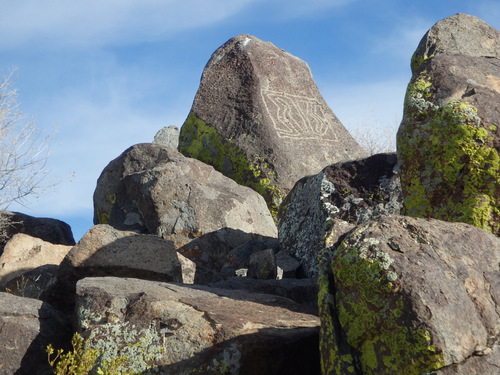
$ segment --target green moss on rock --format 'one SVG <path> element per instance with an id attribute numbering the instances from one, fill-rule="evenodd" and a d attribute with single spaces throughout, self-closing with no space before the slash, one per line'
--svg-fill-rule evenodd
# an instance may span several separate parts
<path id="1" fill-rule="evenodd" d="M 109 203 L 111 207 L 108 211 L 104 211 L 99 209 L 98 208 L 96 212 L 97 214 L 98 224 L 108 224 L 113 206 L 117 202 L 116 198 L 116 194 L 110 194 L 107 198 Z"/>
<path id="2" fill-rule="evenodd" d="M 331 265 L 332 282 L 324 273 L 319 279 L 319 304 L 322 329 L 320 345 L 322 354 L 322 369 L 324 374 L 339 374 L 354 373 L 355 366 L 359 367 L 363 374 L 419 374 L 444 367 L 443 353 L 437 351 L 432 344 L 432 338 L 427 330 L 411 328 L 411 308 L 407 306 L 396 281 L 398 275 L 390 268 L 393 261 L 386 253 L 379 250 L 376 240 L 364 237 L 363 228 L 359 228 L 343 241 L 333 254 Z M 351 350 L 340 350 L 338 343 L 339 337 L 344 337 Z M 337 328 L 334 319 L 338 319 Z M 335 329 L 343 331 L 335 333 Z"/>
<path id="3" fill-rule="evenodd" d="M 272 177 L 276 172 L 270 168 L 267 163 L 257 158 L 250 160 L 241 149 L 236 146 L 230 139 L 226 140 L 219 134 L 215 128 L 207 124 L 201 119 L 191 112 L 182 127 L 179 145 L 179 151 L 186 156 L 197 159 L 211 165 L 217 170 L 226 176 L 232 179 L 239 184 L 251 188 L 263 196 L 274 218 L 276 219 L 279 206 L 283 198 L 283 195 L 278 187 L 272 184 Z"/>
<path id="4" fill-rule="evenodd" d="M 450 222 L 464 222 L 500 235 L 500 158 L 498 152 L 492 145 L 492 133 L 496 131 L 496 125 L 483 125 L 475 107 L 467 102 L 458 100 L 452 101 L 441 107 L 432 103 L 432 84 L 425 71 L 408 86 L 405 102 L 405 114 L 398 138 L 398 158 L 400 164 L 405 213 L 410 216 L 419 217 L 431 217 Z"/>

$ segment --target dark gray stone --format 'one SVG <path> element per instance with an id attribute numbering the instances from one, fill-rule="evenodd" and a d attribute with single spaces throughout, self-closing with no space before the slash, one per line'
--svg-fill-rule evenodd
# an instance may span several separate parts
<path id="1" fill-rule="evenodd" d="M 50 344 L 57 349 L 63 348 L 67 350 L 72 334 L 71 320 L 46 303 L 35 299 L 21 297 L 6 293 L 0 292 L 0 374 L 39 375 L 51 375 L 52 371 L 47 360 L 46 347 Z"/>
<path id="2" fill-rule="evenodd" d="M 357 224 L 384 214 L 399 214 L 402 206 L 400 184 L 396 166 L 397 162 L 395 153 L 374 155 L 364 159 L 334 164 L 325 168 L 317 175 L 306 177 L 298 181 L 281 206 L 278 220 L 280 249 L 288 253 L 300 261 L 302 266 L 299 276 L 303 273 L 307 278 L 317 274 L 319 252 L 326 247 L 333 246 L 343 235 Z"/>
<path id="3" fill-rule="evenodd" d="M 324 369 L 341 369 L 345 371 L 355 363 L 361 373 L 393 374 L 408 373 L 433 373 L 432 370 L 440 370 L 442 374 L 479 374 L 481 369 L 497 369 L 483 373 L 497 373 L 498 359 L 494 358 L 500 332 L 498 307 L 500 300 L 500 239 L 485 231 L 464 223 L 451 223 L 430 219 L 420 219 L 395 215 L 387 216 L 359 225 L 347 234 L 339 246 L 325 249 L 324 258 L 329 257 L 328 266 L 323 269 L 319 279 L 319 306 L 322 328 L 320 346 Z"/>
<path id="4" fill-rule="evenodd" d="M 500 236 L 500 32 L 476 17 L 463 14 L 458 14 L 436 23 L 422 39 L 412 59 L 412 77 L 405 96 L 404 113 L 397 137 L 398 160 L 400 165 L 402 189 L 404 200 L 404 214 L 416 217 L 429 217 L 452 222 L 465 222 Z"/>
<path id="5" fill-rule="evenodd" d="M 177 247 L 182 246 L 202 235 L 226 228 L 273 237 L 277 234 L 276 227 L 263 198 L 257 193 L 246 187 L 241 186 L 218 172 L 212 167 L 197 160 L 185 157 L 176 150 L 157 144 L 138 144 L 127 149 L 116 159 L 110 162 L 99 177 L 94 195 L 94 223 L 108 224 L 120 230 L 130 230 L 156 235 L 174 242 Z"/>
<path id="6" fill-rule="evenodd" d="M 204 161 L 240 184 L 251 187 L 263 195 L 272 211 L 276 210 L 280 201 L 288 192 L 296 181 L 306 175 L 317 173 L 327 164 L 362 157 L 365 153 L 343 126 L 326 103 L 315 84 L 309 67 L 305 62 L 268 42 L 264 42 L 251 35 L 240 35 L 231 39 L 214 52 L 206 66 L 190 114 L 181 129 L 179 149 L 184 155 Z"/>
<path id="7" fill-rule="evenodd" d="M 277 270 L 276 257 L 273 249 L 267 249 L 254 253 L 250 256 L 247 277 L 258 279 L 269 280 L 269 279 L 273 280 L 277 278 Z"/>

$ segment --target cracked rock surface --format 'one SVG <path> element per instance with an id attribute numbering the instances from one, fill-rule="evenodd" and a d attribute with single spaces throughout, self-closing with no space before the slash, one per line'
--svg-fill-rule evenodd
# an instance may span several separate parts
<path id="1" fill-rule="evenodd" d="M 152 337 L 151 341 L 164 348 L 156 363 L 162 374 L 184 374 L 194 370 L 205 374 L 214 369 L 214 363 L 224 363 L 230 374 L 274 374 L 278 373 L 297 374 L 318 374 L 320 361 L 317 357 L 317 345 L 319 326 L 319 318 L 304 311 L 297 303 L 282 297 L 239 290 L 228 290 L 171 283 L 152 282 L 137 279 L 108 277 L 104 278 L 86 278 L 77 283 L 77 300 L 78 324 L 85 336 L 101 330 L 114 327 L 121 331 L 124 326 L 131 327 L 145 337 Z M 113 335 L 107 337 L 107 341 L 113 341 Z"/>
<path id="2" fill-rule="evenodd" d="M 324 368 L 332 366 L 357 367 L 365 374 L 419 373 L 437 369 L 444 374 L 454 373 L 451 369 L 462 368 L 460 374 L 480 372 L 462 372 L 474 364 L 488 370 L 481 373 L 498 373 L 497 347 L 500 330 L 500 239 L 485 231 L 464 223 L 449 223 L 432 219 L 419 219 L 393 215 L 360 225 L 351 231 L 336 249 L 326 249 L 331 260 L 326 263 L 320 281 L 320 316 L 322 320 L 321 348 Z"/>

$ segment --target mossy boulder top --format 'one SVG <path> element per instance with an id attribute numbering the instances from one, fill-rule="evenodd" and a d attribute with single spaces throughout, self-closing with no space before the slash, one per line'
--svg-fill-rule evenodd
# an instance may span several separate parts
<path id="1" fill-rule="evenodd" d="M 189 116 L 181 129 L 179 149 L 184 155 L 204 161 L 241 184 L 251 187 L 263 194 L 268 203 L 281 198 L 291 189 L 296 181 L 306 175 L 317 173 L 325 166 L 335 162 L 353 159 L 363 156 L 364 152 L 343 126 L 326 103 L 315 84 L 309 67 L 305 62 L 268 42 L 264 42 L 250 35 L 241 35 L 231 39 L 215 51 L 206 66 Z"/>
<path id="2" fill-rule="evenodd" d="M 406 93 L 403 119 L 398 132 L 397 144 L 404 201 L 404 213 L 415 217 L 433 217 L 441 220 L 465 222 L 499 235 L 500 229 L 500 32 L 476 17 L 462 14 L 457 14 L 435 24 L 423 38 L 412 59 L 413 74 Z"/>

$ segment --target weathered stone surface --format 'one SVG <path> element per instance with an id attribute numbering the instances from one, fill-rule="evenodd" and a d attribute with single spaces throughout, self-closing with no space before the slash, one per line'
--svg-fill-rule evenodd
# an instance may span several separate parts
<path id="1" fill-rule="evenodd" d="M 132 277 L 150 280 L 183 282 L 183 268 L 185 261 L 180 259 L 182 255 L 178 254 L 172 241 L 165 240 L 153 235 L 138 234 L 130 231 L 119 231 L 108 225 L 103 224 L 92 227 L 71 250 L 60 265 L 57 277 L 57 283 L 48 296 L 41 296 L 58 309 L 65 311 L 71 311 L 73 307 L 75 284 L 81 278 L 95 276 L 109 276 Z M 192 279 L 192 270 L 187 279 Z"/>
<path id="2" fill-rule="evenodd" d="M 21 275 L 11 279 L 5 284 L 4 291 L 20 296 L 29 298 L 40 299 L 41 295 L 51 289 L 56 282 L 57 278 L 58 265 L 50 264 L 43 265 L 23 273 Z"/>
<path id="3" fill-rule="evenodd" d="M 343 234 L 350 230 L 355 225 L 384 214 L 399 214 L 401 209 L 401 195 L 399 177 L 395 171 L 397 162 L 395 154 L 377 154 L 364 159 L 334 164 L 325 168 L 317 175 L 306 177 L 298 181 L 281 206 L 278 220 L 280 250 L 288 252 L 302 263 L 303 268 L 302 273 L 309 277 L 317 274 L 318 264 L 317 258 L 320 250 L 335 244 Z"/>
<path id="4" fill-rule="evenodd" d="M 177 126 L 172 125 L 172 126 L 165 127 L 159 130 L 154 138 L 153 143 L 157 143 L 174 149 L 178 149 L 180 131 Z"/>
<path id="5" fill-rule="evenodd" d="M 322 259 L 328 259 L 319 278 L 319 307 L 322 326 L 320 349 L 322 354 L 323 374 L 354 373 L 356 367 L 362 374 L 417 374 L 442 369 L 440 373 L 471 374 L 475 371 L 453 372 L 447 368 L 471 368 L 471 363 L 478 362 L 476 369 L 493 367 L 499 360 L 492 357 L 496 351 L 500 331 L 498 306 L 500 301 L 500 239 L 485 231 L 464 223 L 451 223 L 430 219 L 421 219 L 393 215 L 362 224 L 351 230 L 337 248 L 326 248 Z"/>
<path id="6" fill-rule="evenodd" d="M 95 345 L 99 345 L 99 336 L 106 333 L 106 345 L 111 346 L 120 339 L 120 332 L 129 334 L 133 331 L 150 345 L 143 350 L 152 351 L 159 347 L 164 347 L 155 363 L 162 374 L 220 374 L 225 368 L 228 373 L 251 374 L 317 374 L 319 370 L 317 347 L 318 317 L 299 311 L 301 307 L 290 300 L 277 296 L 202 287 L 195 288 L 173 283 L 155 283 L 142 280 L 109 278 L 88 278 L 79 281 L 77 285 L 78 302 L 77 307 L 80 329 Z"/>
<path id="7" fill-rule="evenodd" d="M 276 236 L 277 230 L 267 207 L 262 197 L 250 189 L 239 185 L 207 165 L 197 160 L 185 157 L 176 150 L 157 144 L 138 144 L 128 149 L 106 167 L 99 178 L 94 195 L 94 223 L 106 223 L 120 230 L 131 230 L 157 235 L 173 242 L 178 246 L 184 245 L 194 238 L 226 227 L 249 233 L 256 233 L 267 236 Z"/>
<path id="8" fill-rule="evenodd" d="M 273 249 L 267 249 L 254 253 L 250 256 L 247 277 L 258 279 L 268 280 L 272 280 L 277 279 L 277 269 L 276 256 Z"/>
<path id="9" fill-rule="evenodd" d="M 233 255 L 237 249 L 254 244 L 260 244 L 260 250 L 278 245 L 278 238 L 271 237 L 267 237 L 254 233 L 246 233 L 242 231 L 229 228 L 223 228 L 213 232 L 199 236 L 178 249 L 178 252 L 196 264 L 196 272 L 194 276 L 194 283 L 203 285 L 234 276 L 235 269 L 248 266 L 248 259 L 251 254 L 249 254 L 245 262 L 239 264 L 232 262 L 226 267 L 229 259 L 233 259 Z"/>
<path id="10" fill-rule="evenodd" d="M 500 58 L 500 32 L 475 16 L 459 13 L 438 22 L 426 33 L 420 42 L 412 58 L 412 69 L 417 70 L 420 64 L 427 59 L 440 54 L 458 55 L 476 57 Z"/>
<path id="11" fill-rule="evenodd" d="M 67 253 L 71 250 L 72 246 L 60 245 L 56 245 L 22 233 L 17 233 L 6 243 L 3 254 L 0 257 L 0 288 L 5 287 L 8 282 L 24 273 L 34 269 L 40 266 L 49 264 L 58 265 L 62 262 Z"/>
<path id="12" fill-rule="evenodd" d="M 297 277 L 297 272 L 300 266 L 300 262 L 295 258 L 290 255 L 284 251 L 280 251 L 276 254 L 277 274 L 277 279 L 288 278 L 293 278 Z"/>
<path id="13" fill-rule="evenodd" d="M 66 343 L 70 341 L 72 333 L 71 322 L 66 317 L 46 303 L 35 299 L 21 297 L 6 293 L 0 292 L 0 374 L 39 375 L 50 375 L 52 372 L 47 360 L 47 354 L 45 350 L 48 344 L 61 348 L 67 349 Z"/>
<path id="14" fill-rule="evenodd" d="M 221 271 L 221 277 L 224 279 L 234 277 L 237 270 L 242 269 L 248 269 L 251 255 L 255 253 L 267 249 L 271 248 L 278 252 L 279 243 L 277 238 L 263 237 L 258 238 L 253 238 L 230 251 L 227 255 Z"/>
<path id="15" fill-rule="evenodd" d="M 269 294 L 284 297 L 293 301 L 300 305 L 300 310 L 318 316 L 317 300 L 318 290 L 316 279 L 311 278 L 297 279 L 288 278 L 279 280 L 265 280 L 253 279 L 245 277 L 234 277 L 229 279 L 208 285 L 211 287 L 219 289 L 244 290 L 248 292 Z"/>
<path id="16" fill-rule="evenodd" d="M 423 38 L 412 60 L 413 76 L 408 86 L 405 100 L 403 120 L 398 131 L 397 144 L 404 201 L 405 214 L 417 217 L 433 217 L 441 220 L 465 222 L 499 235 L 500 229 L 500 32 L 473 16 L 458 14 L 435 24 Z"/>
<path id="17" fill-rule="evenodd" d="M 21 233 L 44 240 L 51 243 L 71 246 L 75 244 L 75 241 L 70 226 L 66 223 L 57 219 L 47 218 L 38 218 L 17 212 L 5 211 L 0 211 L 1 221 L 2 223 L 7 224 L 6 228 L 1 228 L 4 233 L 2 237 L 3 242 L 0 243 L 0 255 L 6 242 L 16 233 Z"/>
<path id="18" fill-rule="evenodd" d="M 364 152 L 342 125 L 323 99 L 312 77 L 311 71 L 305 62 L 268 42 L 264 42 L 251 35 L 241 35 L 231 39 L 213 53 L 203 72 L 199 88 L 190 113 L 181 130 L 179 149 L 183 154 L 203 161 L 214 166 L 219 171 L 243 185 L 249 186 L 263 195 L 272 211 L 276 210 L 282 198 L 299 178 L 318 172 L 326 165 L 363 156 Z"/>

